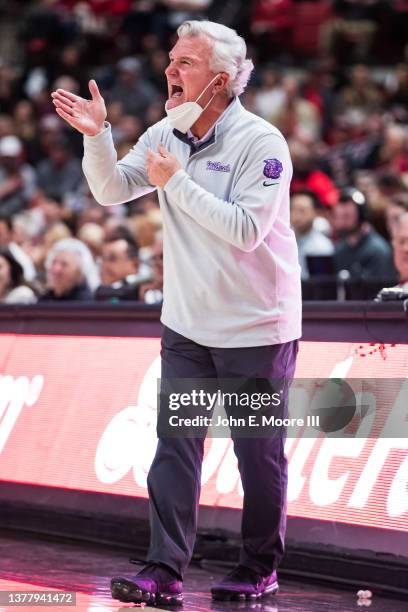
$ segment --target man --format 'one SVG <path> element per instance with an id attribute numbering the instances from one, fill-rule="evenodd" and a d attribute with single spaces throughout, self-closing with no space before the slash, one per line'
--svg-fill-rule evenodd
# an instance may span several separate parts
<path id="1" fill-rule="evenodd" d="M 292 379 L 301 324 L 300 272 L 295 237 L 289 223 L 289 185 L 293 170 L 285 139 L 274 127 L 243 109 L 238 98 L 245 88 L 254 64 L 246 58 L 246 45 L 236 32 L 217 23 L 192 21 L 181 25 L 166 73 L 168 85 L 167 118 L 149 128 L 125 158 L 117 163 L 104 104 L 94 80 L 89 83 L 93 100 L 87 101 L 62 90 L 52 93 L 58 115 L 85 134 L 84 170 L 96 200 L 105 205 L 123 202 L 157 189 L 163 218 L 164 252 L 164 296 L 161 320 L 165 326 L 162 341 L 162 379 Z M 151 515 L 151 541 L 147 565 L 134 579 L 114 578 L 111 585 L 113 596 L 123 601 L 173 604 L 182 602 L 182 579 L 191 557 L 195 538 L 204 442 L 203 437 L 160 437 L 148 478 Z M 283 437 L 242 438 L 237 435 L 234 439 L 244 493 L 242 528 L 243 542 L 239 566 L 211 591 L 215 598 L 255 598 L 278 589 L 276 570 L 284 551 L 287 469 Z M 284 391 L 283 404 L 288 400 Z"/>
<path id="2" fill-rule="evenodd" d="M 364 195 L 359 191 L 353 188 L 347 188 L 340 193 L 339 203 L 332 209 L 332 225 L 335 234 L 339 239 L 335 247 L 335 267 L 337 271 L 347 270 L 350 274 L 352 280 L 363 279 L 369 280 L 384 279 L 392 279 L 396 274 L 393 266 L 391 249 L 387 242 L 376 232 L 372 228 L 368 222 L 367 204 Z"/>
<path id="3" fill-rule="evenodd" d="M 309 270 L 307 264 L 307 256 L 330 256 L 334 253 L 334 248 L 331 240 L 321 232 L 314 227 L 314 223 L 317 216 L 319 205 L 318 199 L 313 192 L 305 191 L 301 191 L 291 195 L 291 223 L 295 232 L 299 253 L 299 260 L 302 272 L 302 279 L 307 279 L 309 276 Z"/>
<path id="4" fill-rule="evenodd" d="M 40 299 L 40 301 L 89 301 L 93 299 L 92 291 L 94 290 L 97 283 L 97 274 L 96 267 L 88 247 L 79 240 L 72 238 L 66 238 L 55 243 L 48 253 L 45 265 L 47 274 L 47 290 Z"/>
<path id="5" fill-rule="evenodd" d="M 139 300 L 139 286 L 141 280 L 138 274 L 139 268 L 138 246 L 131 234 L 122 227 L 120 232 L 113 233 L 105 242 L 102 247 L 101 286 L 95 291 L 95 299 L 100 300 L 120 301 L 123 300 Z"/>
<path id="6" fill-rule="evenodd" d="M 399 277 L 399 285 L 404 291 L 408 292 L 408 212 L 404 212 L 397 220 L 394 228 L 393 239 L 394 261 Z"/>

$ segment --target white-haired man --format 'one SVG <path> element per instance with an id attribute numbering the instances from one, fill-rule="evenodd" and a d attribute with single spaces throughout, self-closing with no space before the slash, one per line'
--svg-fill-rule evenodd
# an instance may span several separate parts
<path id="1" fill-rule="evenodd" d="M 47 275 L 46 284 L 48 290 L 41 296 L 40 301 L 93 301 L 93 292 L 99 284 L 99 275 L 91 253 L 87 246 L 79 240 L 74 238 L 66 238 L 58 241 L 52 246 L 47 255 L 45 264 Z"/>
<path id="2" fill-rule="evenodd" d="M 162 355 L 162 380 L 175 379 L 207 379 L 284 380 L 281 410 L 287 409 L 287 382 L 293 377 L 301 325 L 300 271 L 295 238 L 289 220 L 289 189 L 292 167 L 287 145 L 281 134 L 271 125 L 243 109 L 238 98 L 246 86 L 254 64 L 246 58 L 246 43 L 232 30 L 216 23 L 192 21 L 181 24 L 166 72 L 168 86 L 167 117 L 149 128 L 125 157 L 118 163 L 103 100 L 94 81 L 89 84 L 92 100 L 86 101 L 63 90 L 52 93 L 57 113 L 71 125 L 85 134 L 83 168 L 95 198 L 104 205 L 121 203 L 157 189 L 163 217 L 164 258 L 164 283 Z M 113 578 L 111 586 L 113 596 L 123 601 L 174 604 L 182 602 L 182 579 L 192 554 L 195 537 L 204 443 L 204 435 L 174 437 L 159 434 L 158 448 L 148 476 L 151 516 L 151 540 L 147 566 L 133 579 Z M 276 569 L 283 555 L 285 526 L 287 469 L 283 436 L 262 435 L 256 439 L 235 431 L 232 435 L 244 492 L 241 561 L 233 572 L 211 590 L 216 599 L 252 598 L 278 591 Z"/>

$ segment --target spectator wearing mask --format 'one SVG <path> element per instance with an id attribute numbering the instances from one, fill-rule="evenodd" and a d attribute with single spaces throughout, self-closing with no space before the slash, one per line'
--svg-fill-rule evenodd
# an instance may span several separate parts
<path id="1" fill-rule="evenodd" d="M 384 238 L 372 229 L 367 218 L 367 208 L 365 196 L 359 191 L 353 188 L 347 188 L 340 193 L 339 203 L 333 208 L 331 219 L 335 236 L 339 239 L 335 246 L 335 252 L 334 259 L 336 271 L 348 270 L 352 280 L 363 279 L 372 280 L 383 279 L 392 279 L 395 275 L 395 270 L 393 265 L 391 248 Z"/>
<path id="2" fill-rule="evenodd" d="M 97 268 L 94 262 L 92 255 L 87 246 L 79 240 L 72 238 L 65 238 L 55 243 L 50 250 L 47 256 L 45 265 L 46 269 L 46 276 L 47 290 L 40 299 L 42 301 L 88 301 L 93 299 L 93 292 L 98 284 L 98 279 Z"/>
<path id="3" fill-rule="evenodd" d="M 313 192 L 307 191 L 301 191 L 291 196 L 291 224 L 295 232 L 298 247 L 299 257 L 299 261 L 302 272 L 302 279 L 307 279 L 309 276 L 309 271 L 307 265 L 307 256 L 328 256 L 333 255 L 334 249 L 332 241 L 320 231 L 313 226 L 316 219 L 319 207 L 319 201 Z"/>
<path id="4" fill-rule="evenodd" d="M 5 248 L 0 248 L 0 304 L 29 304 L 37 301 L 35 293 L 25 282 L 23 268 L 13 255 L 9 249 Z"/>
<path id="5" fill-rule="evenodd" d="M 10 217 L 15 214 L 24 210 L 34 194 L 36 186 L 36 180 L 33 168 L 24 162 L 24 150 L 20 139 L 13 135 L 5 136 L 0 139 L 0 213 L 4 216 Z"/>
<path id="6" fill-rule="evenodd" d="M 139 274 L 139 248 L 131 233 L 126 230 L 126 228 L 121 227 L 106 240 L 102 247 L 101 266 L 101 277 L 102 283 L 95 293 L 96 300 L 109 300 L 114 302 L 124 300 L 139 300 L 139 287 L 141 280 Z"/>

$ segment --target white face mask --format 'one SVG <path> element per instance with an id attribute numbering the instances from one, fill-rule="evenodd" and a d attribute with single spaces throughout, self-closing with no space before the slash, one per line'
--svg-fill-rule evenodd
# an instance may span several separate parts
<path id="1" fill-rule="evenodd" d="M 198 101 L 204 93 L 218 77 L 220 75 L 216 75 L 204 89 L 197 98 L 196 101 L 188 101 L 173 108 L 167 108 L 167 103 L 166 101 L 165 109 L 171 126 L 183 133 L 186 133 L 194 124 L 211 103 L 216 94 L 213 95 L 205 107 L 203 109 L 198 103 Z"/>

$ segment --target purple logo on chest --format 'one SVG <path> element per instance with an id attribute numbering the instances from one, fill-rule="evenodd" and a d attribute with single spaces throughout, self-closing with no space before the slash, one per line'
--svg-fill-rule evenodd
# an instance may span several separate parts
<path id="1" fill-rule="evenodd" d="M 279 160 L 275 158 L 263 160 L 265 165 L 263 171 L 264 176 L 270 179 L 279 179 L 283 170 L 283 165 Z"/>
<path id="2" fill-rule="evenodd" d="M 207 165 L 206 169 L 216 171 L 225 172 L 229 173 L 231 171 L 230 164 L 225 165 L 220 163 L 220 162 L 207 161 Z"/>

